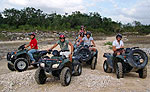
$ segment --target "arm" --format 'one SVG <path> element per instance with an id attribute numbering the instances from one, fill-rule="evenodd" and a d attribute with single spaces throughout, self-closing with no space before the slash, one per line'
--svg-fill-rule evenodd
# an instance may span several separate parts
<path id="1" fill-rule="evenodd" d="M 117 51 L 116 46 L 114 46 L 112 47 L 113 51 L 116 51 L 116 49 Z"/>
<path id="2" fill-rule="evenodd" d="M 81 42 L 85 41 L 84 40 L 84 38 L 82 38 L 79 43 L 78 46 L 82 43 Z"/>
<path id="3" fill-rule="evenodd" d="M 78 37 L 78 38 L 75 42 L 75 43 L 79 41 L 80 37 Z"/>
<path id="4" fill-rule="evenodd" d="M 27 44 L 26 46 L 25 44 L 25 48 L 29 47 L 30 45 L 31 44 Z"/>
<path id="5" fill-rule="evenodd" d="M 50 48 L 51 50 L 55 48 L 55 46 L 56 48 L 58 44 L 57 43 L 55 44 Z"/>
<path id="6" fill-rule="evenodd" d="M 94 40 L 91 40 L 94 47 L 96 47 Z"/>
<path id="7" fill-rule="evenodd" d="M 74 48 L 71 42 L 69 42 L 69 44 L 71 47 L 71 53 L 72 55 L 73 51 Z"/>

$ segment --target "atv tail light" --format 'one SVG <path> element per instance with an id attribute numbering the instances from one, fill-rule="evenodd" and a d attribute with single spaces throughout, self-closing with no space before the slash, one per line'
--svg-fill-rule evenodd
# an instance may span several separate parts
<path id="1" fill-rule="evenodd" d="M 17 52 L 14 52 L 15 55 Z"/>
<path id="2" fill-rule="evenodd" d="M 126 56 L 123 57 L 126 58 Z"/>

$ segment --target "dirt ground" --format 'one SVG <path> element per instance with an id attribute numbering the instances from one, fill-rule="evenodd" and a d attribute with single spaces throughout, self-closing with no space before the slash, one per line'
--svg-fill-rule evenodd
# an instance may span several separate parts
<path id="1" fill-rule="evenodd" d="M 109 46 L 104 46 L 105 41 L 106 42 L 115 40 L 115 37 L 109 37 L 105 40 L 99 40 L 95 42 L 98 50 L 99 51 L 98 56 L 98 61 L 97 65 L 96 70 L 91 70 L 90 67 L 83 65 L 83 71 L 81 76 L 74 76 L 73 75 L 72 80 L 70 85 L 65 87 L 61 86 L 60 81 L 52 77 L 50 77 L 44 85 L 39 85 L 35 82 L 34 78 L 34 74 L 36 70 L 31 67 L 29 70 L 22 72 L 13 72 L 8 70 L 7 67 L 7 61 L 4 59 L 0 61 L 0 91 L 5 92 L 28 92 L 26 91 L 35 92 L 150 92 L 150 69 L 148 65 L 148 75 L 146 79 L 140 79 L 137 73 L 132 73 L 132 72 L 125 75 L 125 77 L 121 79 L 117 79 L 115 74 L 113 73 L 105 73 L 103 70 L 103 63 L 105 59 L 104 57 L 103 59 L 103 54 L 109 52 L 111 53 L 112 52 L 109 48 Z M 51 46 L 50 45 L 48 46 L 40 46 L 40 49 L 46 49 Z"/>

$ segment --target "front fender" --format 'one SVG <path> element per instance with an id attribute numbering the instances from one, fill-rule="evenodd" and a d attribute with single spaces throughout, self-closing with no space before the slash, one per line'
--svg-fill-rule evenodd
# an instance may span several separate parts
<path id="1" fill-rule="evenodd" d="M 123 60 L 124 61 L 125 60 L 124 56 L 120 55 L 117 55 L 116 58 L 119 59 Z"/>

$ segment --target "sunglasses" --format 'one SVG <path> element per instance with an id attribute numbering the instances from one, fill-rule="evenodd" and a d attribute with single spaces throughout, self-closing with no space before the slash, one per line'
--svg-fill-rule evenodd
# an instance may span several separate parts
<path id="1" fill-rule="evenodd" d="M 66 39 L 64 38 L 59 38 L 62 39 Z"/>

